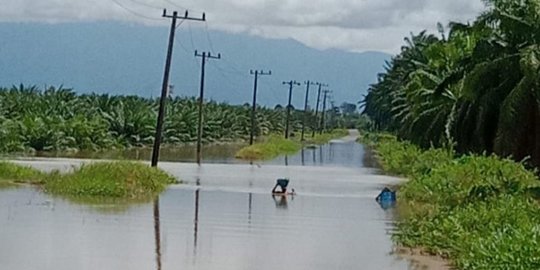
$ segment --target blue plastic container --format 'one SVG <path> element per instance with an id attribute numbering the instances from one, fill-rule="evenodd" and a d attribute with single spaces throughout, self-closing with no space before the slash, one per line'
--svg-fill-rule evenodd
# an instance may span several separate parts
<path id="1" fill-rule="evenodd" d="M 380 201 L 385 202 L 395 202 L 396 200 L 396 193 L 393 191 L 383 191 L 380 195 Z"/>

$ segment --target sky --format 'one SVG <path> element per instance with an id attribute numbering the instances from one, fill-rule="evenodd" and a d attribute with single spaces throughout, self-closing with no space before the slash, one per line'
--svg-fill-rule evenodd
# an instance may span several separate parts
<path id="1" fill-rule="evenodd" d="M 266 38 L 293 39 L 313 48 L 320 49 L 336 49 L 355 52 L 370 51 L 381 51 L 396 54 L 403 43 L 403 38 L 412 32 L 417 33 L 425 29 L 431 32 L 436 32 L 436 25 L 438 21 L 446 25 L 449 21 L 467 22 L 472 20 L 485 9 L 481 0 L 185 0 L 181 1 L 177 0 L 1 0 L 0 22 L 34 22 L 53 23 L 70 22 L 121 21 L 138 24 L 153 25 L 167 25 L 169 21 L 160 17 L 163 8 L 183 12 L 188 8 L 192 17 L 200 17 L 202 12 L 206 13 L 207 23 L 187 22 L 194 27 L 206 27 L 210 29 L 236 33 L 245 33 Z"/>

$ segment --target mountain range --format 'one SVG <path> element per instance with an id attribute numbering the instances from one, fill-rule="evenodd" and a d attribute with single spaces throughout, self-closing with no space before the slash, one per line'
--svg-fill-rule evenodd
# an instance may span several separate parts
<path id="1" fill-rule="evenodd" d="M 365 52 L 359 53 L 336 50 L 319 50 L 308 47 L 292 39 L 267 39 L 244 33 L 232 33 L 217 31 L 186 23 L 178 28 L 175 40 L 170 82 L 174 86 L 173 95 L 188 96 L 197 96 L 199 91 L 201 59 L 194 56 L 194 51 L 209 51 L 214 55 L 221 54 L 221 59 L 207 61 L 205 87 L 205 98 L 236 104 L 252 102 L 253 78 L 249 70 L 272 70 L 272 75 L 259 77 L 258 103 L 268 106 L 287 103 L 288 86 L 281 82 L 295 80 L 303 84 L 294 88 L 293 107 L 303 107 L 306 80 L 327 83 L 332 91 L 332 100 L 338 105 L 343 102 L 356 103 L 361 100 L 369 85 L 377 81 L 377 74 L 383 70 L 384 62 L 390 59 L 391 55 L 380 52 Z M 54 24 L 34 23 L 0 23 L 0 86 L 7 87 L 20 84 L 35 85 L 42 88 L 48 86 L 60 86 L 71 88 L 80 93 L 92 92 L 153 97 L 159 96 L 161 87 L 169 31 L 167 27 L 141 25 L 118 22 L 87 22 Z M 312 87 L 309 99 L 312 107 L 316 101 L 316 87 Z"/>

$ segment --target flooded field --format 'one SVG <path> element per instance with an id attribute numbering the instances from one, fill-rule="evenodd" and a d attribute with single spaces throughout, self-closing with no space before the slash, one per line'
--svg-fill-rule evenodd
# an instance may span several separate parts
<path id="1" fill-rule="evenodd" d="M 185 184 L 172 186 L 153 203 L 125 206 L 109 204 L 82 205 L 46 195 L 32 187 L 0 189 L 0 263 L 1 269 L 191 269 L 306 269 L 435 269 L 392 254 L 394 248 L 389 235 L 392 228 L 392 210 L 384 210 L 373 199 L 384 185 L 399 183 L 399 179 L 378 175 L 375 169 L 365 167 L 366 158 L 361 145 L 351 142 L 338 142 L 321 148 L 323 154 L 308 162 L 305 155 L 320 149 L 305 150 L 302 163 L 302 153 L 287 158 L 287 167 L 284 159 L 258 164 L 204 164 L 200 167 L 189 163 L 160 163 L 160 167 L 183 180 Z M 81 160 L 39 160 L 19 162 L 43 169 L 68 169 L 79 164 Z M 297 196 L 271 197 L 270 191 L 278 177 L 289 177 Z"/>

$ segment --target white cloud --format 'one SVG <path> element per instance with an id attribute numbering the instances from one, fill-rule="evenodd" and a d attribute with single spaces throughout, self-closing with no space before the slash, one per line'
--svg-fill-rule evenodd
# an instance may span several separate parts
<path id="1" fill-rule="evenodd" d="M 2 0 L 2 6 L 0 10 L 0 21 L 17 22 L 31 21 L 36 22 L 48 22 L 113 20 L 132 21 L 147 24 L 166 24 L 165 20 L 160 20 L 161 8 L 177 9 L 189 7 L 195 17 L 206 10 L 209 28 L 235 32 L 245 32 L 270 38 L 292 38 L 312 47 L 322 49 L 335 48 L 353 51 L 375 50 L 391 52 L 396 52 L 402 44 L 402 39 L 411 32 L 418 32 L 425 29 L 435 31 L 437 22 L 447 23 L 451 21 L 466 21 L 474 19 L 484 8 L 480 0 L 309 0 L 186 0 L 181 2 L 177 0 Z"/>

